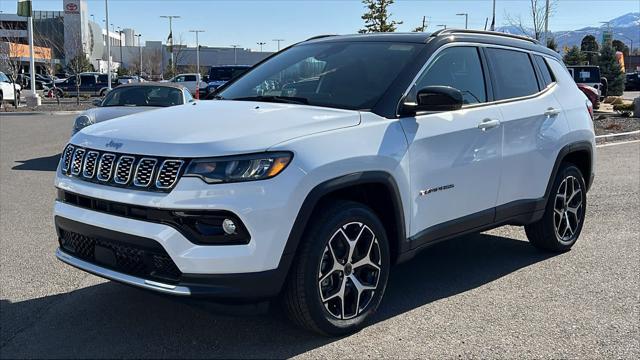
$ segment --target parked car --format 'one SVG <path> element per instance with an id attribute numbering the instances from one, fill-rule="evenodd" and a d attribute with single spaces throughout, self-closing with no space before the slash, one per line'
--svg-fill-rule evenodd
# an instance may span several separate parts
<path id="1" fill-rule="evenodd" d="M 98 96 L 103 97 L 106 93 L 108 89 L 108 75 L 99 73 L 88 72 L 86 73 L 82 73 L 76 76 L 71 76 L 61 83 L 57 83 L 55 89 L 56 95 L 60 97 L 71 96 L 75 96 L 77 92 L 76 80 L 77 82 L 79 79 L 79 94 L 86 96 Z"/>
<path id="2" fill-rule="evenodd" d="M 636 72 L 634 73 L 627 73 L 626 76 L 625 87 L 625 91 L 640 91 L 640 72 Z"/>
<path id="3" fill-rule="evenodd" d="M 22 87 L 18 83 L 14 83 L 14 81 L 11 76 L 9 76 L 2 72 L 0 72 L 0 105 L 3 105 L 6 101 L 10 101 L 12 103 L 17 107 L 20 103 L 20 94 Z"/>
<path id="4" fill-rule="evenodd" d="M 578 84 L 583 84 L 595 88 L 598 92 L 598 96 L 606 96 L 605 91 L 606 91 L 601 82 L 600 68 L 598 66 L 590 65 L 579 65 L 574 66 L 567 66 L 568 69 L 574 80 Z"/>
<path id="5" fill-rule="evenodd" d="M 199 84 L 201 83 L 201 78 L 200 74 L 192 73 L 187 74 L 180 74 L 167 81 L 169 82 L 176 83 L 181 85 L 185 87 L 190 91 L 192 95 L 195 95 L 199 88 Z"/>
<path id="6" fill-rule="evenodd" d="M 136 75 L 124 75 L 126 76 L 121 76 L 117 78 L 118 85 L 119 84 L 123 84 L 138 83 L 148 81 L 143 78 Z"/>
<path id="7" fill-rule="evenodd" d="M 90 125 L 104 121 L 124 116 L 155 109 L 186 104 L 193 101 L 193 98 L 188 90 L 181 85 L 169 83 L 161 83 L 146 82 L 142 83 L 125 84 L 118 87 L 107 93 L 103 99 L 96 99 L 94 103 L 97 107 L 88 110 L 79 115 L 75 120 L 72 131 L 72 135 L 76 134 L 80 130 Z"/>
<path id="8" fill-rule="evenodd" d="M 505 225 L 523 225 L 530 243 L 543 251 L 566 252 L 576 243 L 585 221 L 586 194 L 594 178 L 595 141 L 589 100 L 577 88 L 557 53 L 528 38 L 499 33 L 448 29 L 433 33 L 381 34 L 317 37 L 284 49 L 223 88 L 214 100 L 141 113 L 89 126 L 75 135 L 63 150 L 55 182 L 58 192 L 53 212 L 60 246 L 56 254 L 61 261 L 98 276 L 161 293 L 183 296 L 205 296 L 246 301 L 280 296 L 290 317 L 299 325 L 322 334 L 339 335 L 356 331 L 371 319 L 384 295 L 392 265 L 409 259 L 436 242 Z M 415 274 L 415 285 L 420 287 L 431 274 Z"/>
<path id="9" fill-rule="evenodd" d="M 200 87 L 200 98 L 206 98 L 218 88 L 227 83 L 227 82 L 236 78 L 243 74 L 252 67 L 248 65 L 226 65 L 224 66 L 217 66 L 211 67 L 209 72 L 208 81 Z"/>
<path id="10" fill-rule="evenodd" d="M 586 84 L 577 84 L 578 87 L 592 103 L 594 109 L 599 109 L 600 105 L 600 97 L 598 93 L 597 89 L 593 88 L 593 87 L 585 85 Z"/>
<path id="11" fill-rule="evenodd" d="M 50 88 L 53 86 L 54 80 L 47 76 L 39 74 L 35 74 L 36 90 L 42 90 Z M 18 74 L 18 81 L 24 89 L 30 89 L 31 85 L 30 86 L 31 78 L 29 73 Z"/>

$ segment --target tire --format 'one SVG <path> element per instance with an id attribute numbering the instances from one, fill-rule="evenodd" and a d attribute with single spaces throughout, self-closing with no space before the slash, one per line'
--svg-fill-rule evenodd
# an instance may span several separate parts
<path id="1" fill-rule="evenodd" d="M 15 94 L 15 95 L 13 103 L 14 106 L 18 107 L 20 104 L 20 99 L 21 95 L 19 91 Z"/>
<path id="2" fill-rule="evenodd" d="M 100 91 L 99 96 L 100 97 L 104 97 L 106 93 L 106 90 L 104 89 Z"/>
<path id="3" fill-rule="evenodd" d="M 570 163 L 563 163 L 558 171 L 542 219 L 534 223 L 525 226 L 527 237 L 532 245 L 542 250 L 553 252 L 564 252 L 570 250 L 578 239 L 584 224 L 587 203 L 586 194 L 586 187 L 583 175 L 577 167 Z"/>
<path id="4" fill-rule="evenodd" d="M 3 94 L 0 90 L 0 106 L 1 108 L 4 104 L 4 99 Z"/>
<path id="5" fill-rule="evenodd" d="M 308 225 L 292 266 L 283 294 L 285 310 L 294 323 L 308 330 L 325 335 L 338 336 L 352 333 L 361 329 L 376 311 L 382 299 L 388 280 L 390 262 L 389 246 L 384 227 L 372 210 L 360 203 L 349 201 L 337 201 L 314 213 L 319 216 Z M 349 252 L 352 253 L 351 260 L 342 264 L 339 262 L 349 258 Z M 354 241 L 353 252 L 348 241 Z"/>

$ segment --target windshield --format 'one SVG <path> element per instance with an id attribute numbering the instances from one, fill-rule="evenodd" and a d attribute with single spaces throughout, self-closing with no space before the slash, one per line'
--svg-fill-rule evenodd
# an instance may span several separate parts
<path id="1" fill-rule="evenodd" d="M 600 69 L 596 67 L 570 67 L 573 76 L 576 83 L 600 83 Z"/>
<path id="2" fill-rule="evenodd" d="M 247 71 L 250 67 L 214 67 L 210 69 L 209 81 L 228 81 L 242 74 Z"/>
<path id="3" fill-rule="evenodd" d="M 116 106 L 142 106 L 165 107 L 183 104 L 183 98 L 182 91 L 176 88 L 157 86 L 141 86 L 135 87 L 116 88 L 107 94 L 102 104 L 103 107 Z"/>
<path id="4" fill-rule="evenodd" d="M 349 109 L 369 109 L 373 107 L 402 70 L 424 45 L 409 43 L 377 42 L 328 42 L 324 43 L 307 44 L 296 46 L 277 55 L 247 73 L 218 94 L 218 99 L 233 100 L 250 100 L 293 103 Z"/>

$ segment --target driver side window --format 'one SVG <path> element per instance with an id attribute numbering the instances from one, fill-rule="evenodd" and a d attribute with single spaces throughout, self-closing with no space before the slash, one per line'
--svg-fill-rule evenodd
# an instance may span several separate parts
<path id="1" fill-rule="evenodd" d="M 425 71 L 416 83 L 416 89 L 419 90 L 429 86 L 447 86 L 455 88 L 462 92 L 464 104 L 473 104 L 487 102 L 485 82 L 481 63 L 477 47 L 453 47 L 448 48 L 437 54 L 435 59 L 430 63 Z"/>

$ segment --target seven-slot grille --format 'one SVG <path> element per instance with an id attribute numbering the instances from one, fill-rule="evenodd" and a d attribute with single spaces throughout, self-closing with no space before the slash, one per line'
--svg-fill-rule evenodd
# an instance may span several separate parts
<path id="1" fill-rule="evenodd" d="M 122 187 L 130 187 L 142 190 L 168 192 L 175 186 L 181 174 L 185 161 L 181 159 L 172 159 L 105 152 L 68 145 L 63 152 L 61 162 L 61 169 L 63 174 L 87 181 Z"/>

